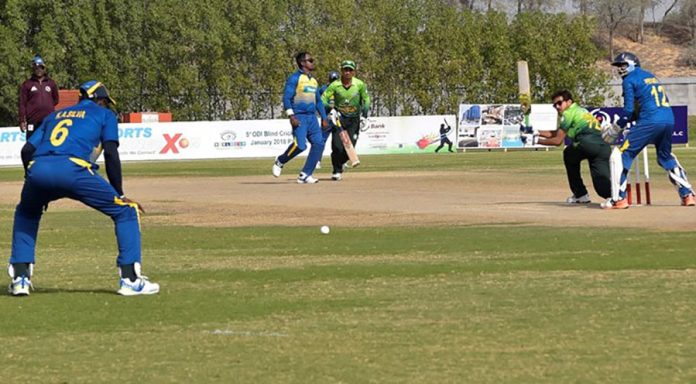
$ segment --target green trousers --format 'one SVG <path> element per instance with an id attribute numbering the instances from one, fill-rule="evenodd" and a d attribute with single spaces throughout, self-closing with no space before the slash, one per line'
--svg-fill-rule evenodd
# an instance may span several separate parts
<path id="1" fill-rule="evenodd" d="M 601 139 L 600 135 L 586 134 L 576 138 L 576 143 L 566 146 L 563 152 L 563 157 L 570 189 L 575 197 L 581 197 L 588 193 L 587 189 L 582 179 L 581 172 L 581 163 L 584 159 L 588 161 L 593 185 L 596 192 L 599 196 L 606 199 L 611 197 L 610 159 L 611 151 L 611 147 Z"/>

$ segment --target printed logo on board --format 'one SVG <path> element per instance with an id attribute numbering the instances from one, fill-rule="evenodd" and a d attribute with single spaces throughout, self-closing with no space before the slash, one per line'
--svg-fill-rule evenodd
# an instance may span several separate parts
<path id="1" fill-rule="evenodd" d="M 214 142 L 213 144 L 214 148 L 219 149 L 227 149 L 242 148 L 246 146 L 246 141 L 234 141 L 237 137 L 236 133 L 232 131 L 224 131 L 220 133 L 220 137 L 221 141 Z"/>
<path id="2" fill-rule="evenodd" d="M 181 149 L 187 148 L 190 144 L 189 140 L 184 137 L 182 133 L 177 133 L 172 135 L 168 134 L 163 134 L 163 138 L 165 139 L 165 146 L 160 150 L 160 154 L 166 154 L 170 152 L 170 151 L 174 154 L 178 154 Z"/>

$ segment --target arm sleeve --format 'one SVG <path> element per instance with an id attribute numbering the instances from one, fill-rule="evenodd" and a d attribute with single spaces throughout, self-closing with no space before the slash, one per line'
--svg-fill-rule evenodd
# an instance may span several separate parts
<path id="1" fill-rule="evenodd" d="M 297 72 L 291 75 L 287 80 L 285 85 L 283 97 L 283 104 L 285 112 L 289 116 L 294 114 L 294 111 L 292 110 L 293 104 L 293 100 L 294 98 L 299 76 L 297 76 Z"/>
<path id="2" fill-rule="evenodd" d="M 107 177 L 109 182 L 119 195 L 120 196 L 124 195 L 122 187 L 122 172 L 120 158 L 118 151 L 118 143 L 113 141 L 106 141 L 104 144 L 104 157 Z"/>
<path id="3" fill-rule="evenodd" d="M 21 152 L 21 158 L 25 171 L 26 171 L 34 153 L 36 149 L 30 142 L 28 142 L 22 147 Z"/>
<path id="4" fill-rule="evenodd" d="M 25 88 L 24 83 L 20 86 L 19 93 L 18 116 L 19 122 L 27 121 L 26 120 L 26 107 L 28 96 Z"/>

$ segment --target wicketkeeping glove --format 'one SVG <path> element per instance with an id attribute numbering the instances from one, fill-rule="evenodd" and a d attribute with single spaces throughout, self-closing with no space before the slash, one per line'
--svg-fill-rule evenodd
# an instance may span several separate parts
<path id="1" fill-rule="evenodd" d="M 618 137 L 623 132 L 623 128 L 618 125 L 619 124 L 614 123 L 614 124 L 604 126 L 602 129 L 601 136 L 604 141 L 609 144 L 614 144 Z"/>

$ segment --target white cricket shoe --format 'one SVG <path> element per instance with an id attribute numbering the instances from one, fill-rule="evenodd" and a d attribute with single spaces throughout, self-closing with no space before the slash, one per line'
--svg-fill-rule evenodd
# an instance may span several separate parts
<path id="1" fill-rule="evenodd" d="M 14 296 L 28 296 L 30 293 L 30 288 L 32 288 L 32 284 L 29 278 L 24 276 L 20 276 L 13 279 L 8 288 L 9 293 Z"/>
<path id="2" fill-rule="evenodd" d="M 140 276 L 134 282 L 127 278 L 120 278 L 120 287 L 117 293 L 124 296 L 147 295 L 155 294 L 159 292 L 160 286 L 156 283 L 150 282 L 146 276 Z"/>
<path id="3" fill-rule="evenodd" d="M 337 181 L 343 180 L 342 179 L 342 173 L 335 173 L 333 174 L 332 175 L 332 180 Z"/>
<path id="4" fill-rule="evenodd" d="M 590 198 L 588 194 L 578 197 L 574 196 L 574 195 L 567 198 L 566 203 L 569 204 L 586 204 L 591 202 Z"/>
<path id="5" fill-rule="evenodd" d="M 300 174 L 297 179 L 297 183 L 300 184 L 312 184 L 317 183 L 320 181 L 311 175 L 307 175 L 304 173 L 300 173 Z"/>
<path id="6" fill-rule="evenodd" d="M 278 158 L 276 158 L 273 165 L 272 169 L 272 173 L 275 178 L 276 176 L 276 178 L 280 176 L 282 172 L 283 164 L 278 161 Z"/>

